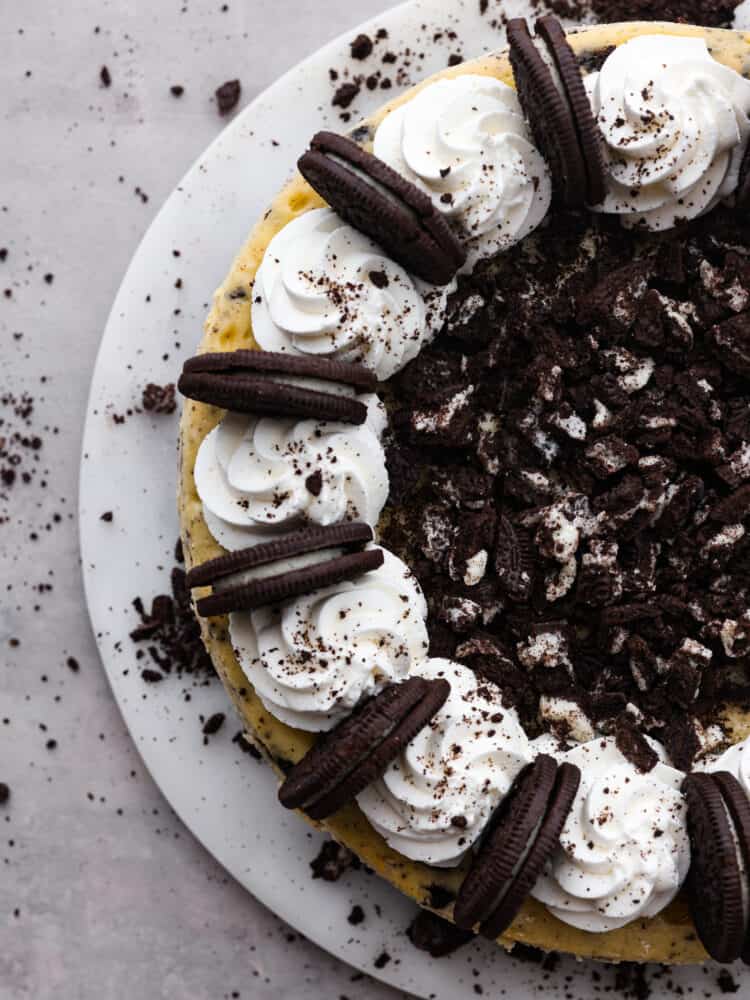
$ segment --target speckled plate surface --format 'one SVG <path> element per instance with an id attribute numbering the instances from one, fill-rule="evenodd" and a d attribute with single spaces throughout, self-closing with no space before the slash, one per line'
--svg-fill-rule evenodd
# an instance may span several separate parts
<path id="1" fill-rule="evenodd" d="M 363 67 L 347 57 L 354 31 L 323 49 L 284 76 L 235 119 L 192 168 L 167 201 L 135 255 L 113 307 L 100 350 L 91 389 L 81 469 L 81 550 L 89 611 L 104 667 L 126 723 L 149 769 L 175 811 L 206 848 L 255 896 L 306 936 L 359 969 L 415 995 L 440 1000 L 474 995 L 589 999 L 601 994 L 603 984 L 592 981 L 592 967 L 569 960 L 550 971 L 511 958 L 487 942 L 475 942 L 448 958 L 435 960 L 413 948 L 404 934 L 415 908 L 386 884 L 363 873 L 353 873 L 334 886 L 311 879 L 309 866 L 321 839 L 277 804 L 272 773 L 240 752 L 227 738 L 205 745 L 196 718 L 231 709 L 220 683 L 198 684 L 174 678 L 157 686 L 143 684 L 128 633 L 139 623 L 131 604 L 134 594 L 150 596 L 166 590 L 178 531 L 175 498 L 177 417 L 133 412 L 145 381 L 163 376 L 165 354 L 170 356 L 175 374 L 196 345 L 210 296 L 255 219 L 277 191 L 309 137 L 320 126 L 343 127 L 331 103 L 330 66 L 361 74 Z M 362 27 L 371 34 L 385 27 L 390 50 L 402 52 L 409 46 L 416 55 L 402 85 L 444 67 L 450 54 L 476 55 L 503 43 L 502 32 L 492 23 L 501 11 L 496 3 L 482 16 L 478 0 L 412 0 Z M 716 970 L 681 970 L 672 980 L 709 996 Z M 384 94 L 363 88 L 352 109 L 364 115 L 382 103 Z M 506 17 L 528 13 L 528 0 L 508 0 L 501 8 Z M 355 928 L 346 921 L 353 904 L 362 904 L 368 917 Z M 611 971 L 603 973 L 607 986 L 615 981 Z M 100 519 L 104 511 L 113 511 L 111 522 Z M 385 952 L 390 961 L 374 963 Z M 178 275 L 185 287 L 174 289 Z"/>

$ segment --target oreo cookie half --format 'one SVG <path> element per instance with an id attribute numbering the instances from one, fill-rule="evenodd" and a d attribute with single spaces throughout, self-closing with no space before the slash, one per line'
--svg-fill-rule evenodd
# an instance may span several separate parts
<path id="1" fill-rule="evenodd" d="M 558 770 L 556 761 L 548 755 L 540 755 L 518 775 L 491 822 L 490 832 L 486 836 L 460 889 L 454 907 L 454 921 L 460 927 L 468 929 L 491 916 L 503 892 L 537 832 L 544 817 L 549 797 L 553 790 Z"/>
<path id="2" fill-rule="evenodd" d="M 321 738 L 287 776 L 279 791 L 279 800 L 287 809 L 303 809 L 313 820 L 323 820 L 349 802 L 384 773 L 388 766 L 440 709 L 450 693 L 450 684 L 446 681 L 412 677 L 398 685 L 391 685 L 366 703 L 332 731 Z"/>
<path id="3" fill-rule="evenodd" d="M 742 898 L 742 885 L 735 838 L 720 783 L 709 773 L 691 773 L 686 776 L 682 788 L 687 801 L 687 818 L 691 847 L 691 864 L 686 883 L 690 912 L 700 939 L 710 956 L 716 961 L 726 963 L 735 961 L 742 953 L 745 928 Z"/>
<path id="4" fill-rule="evenodd" d="M 580 785 L 581 774 L 577 767 L 566 762 L 558 768 L 555 786 L 547 812 L 536 838 L 514 877 L 509 883 L 492 915 L 480 927 L 482 935 L 493 940 L 500 936 L 512 923 L 543 870 L 547 861 L 558 847 L 560 836 Z"/>
<path id="5" fill-rule="evenodd" d="M 739 782 L 730 772 L 712 772 L 712 776 L 719 788 L 733 823 L 743 860 L 746 889 L 750 890 L 748 883 L 750 879 L 750 801 Z M 750 964 L 750 921 L 745 932 L 745 938 L 741 956 L 745 964 Z"/>
<path id="6" fill-rule="evenodd" d="M 466 260 L 465 250 L 445 219 L 426 194 L 380 159 L 367 152 L 347 137 L 324 131 L 314 135 L 310 149 L 299 159 L 298 168 L 307 181 L 345 221 L 383 246 L 392 259 L 423 280 L 438 285 L 448 284 Z"/>
<path id="7" fill-rule="evenodd" d="M 555 64 L 572 116 L 585 168 L 587 180 L 587 204 L 592 205 L 600 204 L 606 196 L 606 177 L 600 132 L 591 108 L 579 64 L 559 20 L 552 15 L 546 15 L 536 21 L 536 32 L 543 40 Z"/>
<path id="8" fill-rule="evenodd" d="M 383 551 L 378 548 L 335 556 L 314 564 L 232 585 L 231 577 L 255 568 L 323 549 L 361 547 L 372 538 L 372 530 L 366 525 L 346 523 L 323 528 L 306 529 L 277 540 L 232 553 L 201 565 L 190 571 L 186 581 L 189 587 L 214 585 L 214 593 L 195 602 L 198 615 L 209 617 L 237 611 L 252 610 L 320 589 L 380 568 L 384 561 Z"/>
<path id="9" fill-rule="evenodd" d="M 364 366 L 292 355 L 287 353 L 241 350 L 236 352 L 203 354 L 188 360 L 178 382 L 178 389 L 185 397 L 240 413 L 339 421 L 362 425 L 367 420 L 367 408 L 361 400 L 284 381 L 284 376 L 339 382 L 359 389 L 372 391 L 377 383 L 375 376 Z"/>
<path id="10" fill-rule="evenodd" d="M 551 70 L 537 47 L 524 18 L 514 18 L 508 21 L 507 30 L 510 59 L 520 102 L 528 120 L 537 145 L 549 165 L 553 184 L 561 201 L 569 208 L 583 207 L 587 194 L 587 180 L 586 167 L 578 138 L 576 126 L 568 101 L 556 83 Z"/>

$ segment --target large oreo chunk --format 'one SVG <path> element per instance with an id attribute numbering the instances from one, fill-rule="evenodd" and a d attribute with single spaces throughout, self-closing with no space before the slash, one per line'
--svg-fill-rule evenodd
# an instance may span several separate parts
<path id="1" fill-rule="evenodd" d="M 350 139 L 330 132 L 320 132 L 314 136 L 310 149 L 298 161 L 299 170 L 308 182 L 345 221 L 380 244 L 394 260 L 423 280 L 440 285 L 448 284 L 466 260 L 465 250 L 445 219 L 426 194 L 380 159 L 367 152 Z"/>
<path id="2" fill-rule="evenodd" d="M 342 383 L 358 389 L 372 391 L 377 383 L 375 376 L 363 366 L 324 359 L 303 357 L 281 352 L 241 350 L 233 352 L 206 353 L 188 360 L 178 382 L 178 389 L 186 397 L 235 412 L 271 416 L 340 421 L 361 425 L 367 418 L 367 407 L 361 400 L 284 381 L 284 376 L 296 379 L 305 378 Z"/>
<path id="3" fill-rule="evenodd" d="M 560 23 L 553 15 L 546 15 L 536 21 L 536 32 L 544 41 L 557 69 L 571 112 L 585 166 L 587 181 L 587 203 L 592 206 L 601 203 L 606 196 L 606 180 L 601 137 L 584 84 L 579 64 Z"/>
<path id="4" fill-rule="evenodd" d="M 507 30 L 510 58 L 520 102 L 531 127 L 537 145 L 549 165 L 554 188 L 563 204 L 572 208 L 584 206 L 587 195 L 587 172 L 572 112 L 567 100 L 557 87 L 550 68 L 543 59 L 530 33 L 525 18 L 514 18 L 508 21 Z"/>
<path id="5" fill-rule="evenodd" d="M 535 836 L 544 817 L 548 801 L 554 786 L 558 770 L 555 760 L 547 755 L 540 755 L 518 775 L 511 789 L 496 813 L 491 827 L 459 892 L 454 908 L 454 920 L 459 927 L 469 929 L 492 915 L 502 893 Z"/>
<path id="6" fill-rule="evenodd" d="M 398 685 L 392 685 L 367 702 L 330 733 L 322 737 L 287 776 L 279 791 L 279 799 L 286 808 L 304 810 L 313 820 L 321 820 L 337 811 L 383 774 L 388 766 L 440 709 L 450 693 L 450 684 L 444 680 L 429 680 L 419 677 L 413 677 Z"/>
<path id="7" fill-rule="evenodd" d="M 711 957 L 719 962 L 734 962 L 742 953 L 745 928 L 742 899 L 742 884 L 735 839 L 720 784 L 710 773 L 690 773 L 685 779 L 682 786 L 687 802 L 687 818 L 691 847 L 691 864 L 686 883 L 689 904 L 692 918 L 701 941 Z"/>
<path id="8" fill-rule="evenodd" d="M 293 597 L 303 595 L 379 568 L 384 562 L 383 550 L 377 548 L 365 551 L 357 551 L 325 559 L 319 563 L 232 585 L 232 576 L 279 561 L 330 548 L 360 548 L 372 539 L 372 530 L 367 524 L 344 523 L 330 526 L 306 528 L 278 539 L 219 557 L 192 569 L 186 579 L 188 587 L 214 585 L 214 593 L 197 601 L 196 608 L 199 615 L 207 617 L 268 606 Z"/>

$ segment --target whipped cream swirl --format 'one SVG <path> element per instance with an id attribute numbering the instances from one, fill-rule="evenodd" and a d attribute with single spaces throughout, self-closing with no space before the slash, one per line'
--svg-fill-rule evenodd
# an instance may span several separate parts
<path id="1" fill-rule="evenodd" d="M 207 525 L 214 538 L 227 549 L 236 550 L 267 539 L 269 534 L 290 530 L 308 522 L 325 526 L 345 520 L 361 520 L 375 526 L 388 495 L 388 477 L 381 439 L 387 422 L 384 408 L 375 395 L 359 396 L 368 408 L 368 419 L 364 425 L 276 418 L 260 418 L 230 413 L 203 440 L 196 459 L 194 477 Z M 329 383 L 326 392 L 337 388 Z"/>
<path id="2" fill-rule="evenodd" d="M 515 91 L 495 78 L 471 74 L 432 83 L 386 117 L 375 132 L 374 153 L 429 195 L 466 245 L 468 255 L 467 270 L 480 259 L 496 254 L 524 238 L 542 222 L 551 202 L 551 181 L 546 163 L 534 145 Z"/>
<path id="3" fill-rule="evenodd" d="M 406 565 L 385 549 L 381 568 L 285 602 L 280 607 L 233 613 L 230 617 L 230 636 L 239 664 L 269 712 L 287 725 L 309 731 L 326 731 L 336 726 L 363 699 L 408 676 L 415 661 L 425 657 L 429 643 L 426 628 L 427 604 L 416 580 Z M 273 565 L 273 573 L 320 561 L 325 555 L 340 554 L 341 550 L 328 550 L 327 554 L 313 553 L 303 559 Z"/>
<path id="4" fill-rule="evenodd" d="M 253 292 L 252 321 L 254 337 L 262 349 L 316 355 L 365 364 L 383 381 L 405 366 L 442 325 L 447 298 L 456 284 L 438 288 L 411 276 L 374 242 L 344 222 L 332 209 L 315 209 L 294 219 L 271 240 L 256 276 Z"/>
<path id="5" fill-rule="evenodd" d="M 516 775 L 532 758 L 529 743 L 514 710 L 503 707 L 499 688 L 479 678 L 469 668 L 449 660 L 432 658 L 413 667 L 412 673 L 428 678 L 446 678 L 452 687 L 448 700 L 429 725 L 420 732 L 389 767 L 384 776 L 358 796 L 359 805 L 375 829 L 382 834 L 391 847 L 408 858 L 438 866 L 455 866 L 485 827 L 497 805 L 507 793 Z"/>
<path id="6" fill-rule="evenodd" d="M 649 773 L 641 773 L 618 750 L 613 737 L 588 742 L 557 756 L 579 766 L 583 780 L 560 838 L 560 845 L 532 892 L 560 921 L 590 932 L 604 932 L 621 927 L 637 918 L 654 916 L 673 900 L 686 876 L 690 859 L 684 800 L 679 790 L 685 775 L 660 760 Z M 660 744 L 650 741 L 658 753 Z"/>
<path id="7" fill-rule="evenodd" d="M 619 46 L 606 60 L 599 72 L 586 77 L 586 85 L 602 135 L 608 175 L 608 196 L 595 210 L 621 215 L 626 225 L 643 225 L 652 230 L 664 230 L 705 213 L 721 199 L 731 194 L 737 185 L 739 168 L 750 131 L 750 81 L 712 58 L 703 39 L 662 35 L 645 35 Z"/>

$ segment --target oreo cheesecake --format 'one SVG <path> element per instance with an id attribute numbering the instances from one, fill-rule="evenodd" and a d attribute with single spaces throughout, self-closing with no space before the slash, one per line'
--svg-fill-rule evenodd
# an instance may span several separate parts
<path id="1" fill-rule="evenodd" d="M 183 545 L 205 644 L 248 732 L 280 775 L 280 801 L 318 824 L 418 903 L 486 937 L 602 959 L 675 963 L 750 958 L 750 579 L 750 38 L 739 32 L 644 22 L 584 28 L 567 36 L 553 18 L 508 23 L 509 50 L 452 68 L 409 92 L 345 136 L 321 133 L 302 143 L 299 171 L 257 225 L 215 297 L 199 353 L 183 370 L 179 502 Z"/>

